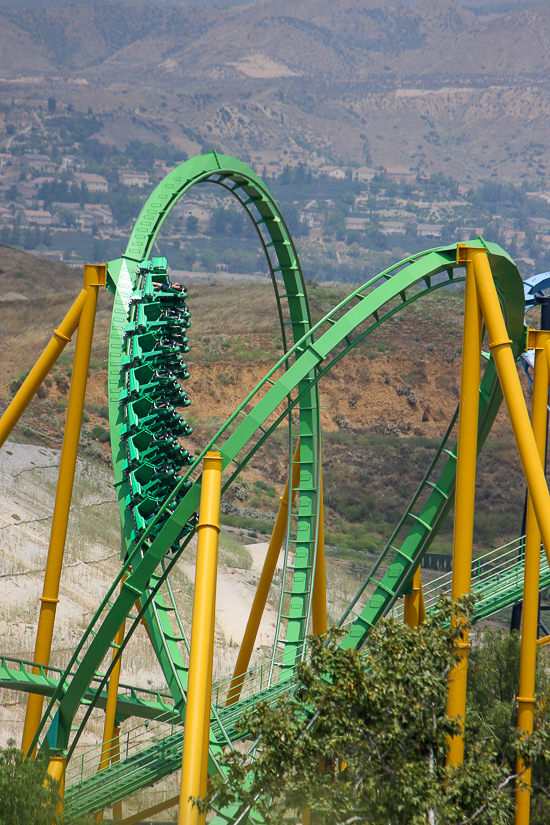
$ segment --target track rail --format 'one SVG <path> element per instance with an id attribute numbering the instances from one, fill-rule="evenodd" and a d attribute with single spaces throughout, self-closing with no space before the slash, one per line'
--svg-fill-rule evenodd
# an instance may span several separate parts
<path id="1" fill-rule="evenodd" d="M 112 801 L 119 801 L 145 785 L 159 781 L 181 769 L 181 753 L 183 741 L 183 727 L 174 724 L 173 720 L 147 726 L 140 725 L 124 734 L 121 743 L 121 761 L 112 765 L 99 776 L 97 771 L 101 756 L 101 745 L 90 748 L 72 761 L 68 771 L 65 810 L 68 818 L 74 818 L 93 810 L 106 795 Z M 472 593 L 478 597 L 471 618 L 473 625 L 514 604 L 523 588 L 524 559 L 523 554 L 524 536 L 478 558 L 472 563 Z M 246 739 L 246 731 L 236 729 L 235 723 L 245 706 L 250 710 L 257 702 L 269 700 L 274 701 L 291 687 L 287 681 L 268 691 L 259 689 L 260 684 L 255 673 L 252 677 L 257 689 L 239 708 L 238 714 L 223 704 L 229 684 L 217 686 L 221 691 L 221 699 L 216 703 L 220 721 L 234 742 Z M 425 606 L 428 613 L 436 609 L 438 596 L 451 594 L 452 574 L 447 572 L 424 587 Z M 550 571 L 544 550 L 541 549 L 541 589 L 550 586 Z M 402 620 L 403 608 L 401 603 L 392 613 L 394 618 Z M 220 723 L 212 717 L 213 727 Z"/>
<path id="2" fill-rule="evenodd" d="M 110 672 L 144 616 L 178 715 L 184 719 L 187 678 L 187 639 L 170 589 L 169 574 L 189 542 L 201 492 L 200 460 L 214 446 L 222 453 L 225 492 L 273 431 L 297 408 L 300 422 L 301 464 L 297 534 L 293 570 L 288 582 L 290 602 L 284 634 L 275 640 L 283 649 L 278 659 L 277 678 L 267 689 L 251 695 L 227 711 L 213 706 L 210 770 L 216 770 L 216 752 L 234 740 L 234 728 L 244 706 L 285 690 L 304 652 L 316 549 L 319 505 L 319 380 L 362 340 L 404 308 L 440 288 L 464 280 L 456 260 L 456 246 L 434 249 L 401 261 L 357 289 L 316 324 L 312 325 L 298 256 L 281 215 L 263 183 L 243 163 L 213 154 L 184 163 L 166 178 L 149 199 L 137 221 L 124 256 L 108 264 L 108 284 L 115 294 L 109 351 L 109 402 L 115 479 L 123 529 L 122 566 L 55 687 L 35 740 L 47 729 L 47 747 L 66 753 L 70 760 L 94 706 L 102 703 Z M 187 348 L 175 321 L 164 322 L 167 315 L 151 313 L 140 305 L 157 301 L 154 290 L 172 291 L 164 263 L 147 262 L 157 235 L 176 202 L 196 183 L 213 183 L 230 192 L 246 211 L 255 226 L 272 277 L 285 352 L 196 458 L 184 461 L 181 473 L 142 495 L 141 483 L 130 465 L 132 457 L 128 442 L 132 416 L 148 415 L 138 406 L 144 395 L 153 404 L 165 375 L 134 361 L 136 352 L 155 358 L 159 341 L 165 356 L 164 332 L 170 327 L 173 342 L 168 347 L 171 366 L 183 369 L 174 353 L 175 339 L 180 353 Z M 381 556 L 342 619 L 348 629 L 342 645 L 361 648 L 370 626 L 393 609 L 453 505 L 457 449 L 450 445 L 452 422 L 428 472 Z M 478 240 L 470 244 L 486 246 L 516 357 L 523 351 L 523 286 L 515 265 L 498 246 Z M 494 364 L 489 358 L 482 380 L 477 449 L 481 449 L 498 411 L 502 398 Z M 125 618 L 131 621 L 114 659 L 110 661 L 114 637 Z M 137 444 L 136 468 L 143 464 L 143 450 L 151 457 L 151 442 Z M 161 322 L 166 326 L 143 348 L 141 338 Z M 74 716 L 82 702 L 88 706 L 73 736 Z M 162 451 L 155 448 L 150 463 L 155 474 Z M 182 400 L 173 379 L 170 392 Z M 157 287 L 152 282 L 151 270 L 156 270 Z M 152 421 L 149 435 L 157 432 Z"/>
<path id="3" fill-rule="evenodd" d="M 82 681 L 73 680 L 62 697 L 60 690 L 50 704 L 50 713 L 59 697 L 56 745 L 67 748 L 68 728 L 80 701 L 79 690 L 86 689 L 90 677 L 106 654 L 123 617 L 138 595 L 142 600 L 142 612 L 149 606 L 152 596 L 145 594 L 150 580 L 197 506 L 200 493 L 200 477 L 172 511 L 170 505 L 205 453 L 214 443 L 221 451 L 224 468 L 231 468 L 224 489 L 235 479 L 260 445 L 306 394 L 305 382 L 316 382 L 362 339 L 402 308 L 446 284 L 457 280 L 456 247 L 431 251 L 404 261 L 362 286 L 331 312 L 285 354 L 231 417 L 184 475 L 163 507 L 170 515 L 156 536 L 150 540 L 147 530 L 123 567 L 134 565 L 119 594 L 109 609 L 108 602 L 114 591 L 115 583 L 75 653 L 78 657 L 87 645 L 80 667 Z M 415 544 L 415 553 L 399 552 L 377 590 L 349 632 L 346 643 L 360 645 L 369 626 L 392 607 L 436 532 L 451 504 L 455 459 L 451 453 L 442 472 L 448 478 L 449 494 L 443 505 L 439 493 L 432 491 L 439 501 L 429 503 L 433 524 L 428 531 L 415 517 L 405 540 Z M 509 333 L 519 355 L 523 338 L 521 280 L 514 265 L 499 247 L 488 244 L 489 256 L 507 318 Z M 481 392 L 487 415 L 480 417 L 480 444 L 489 430 L 500 402 L 496 373 L 488 361 Z M 186 540 L 158 576 L 157 589 L 185 547 Z M 137 617 L 125 637 L 122 649 L 136 626 Z M 239 418 L 247 403 L 253 408 Z M 277 377 L 285 363 L 288 368 Z M 238 418 L 237 426 L 228 434 Z M 139 558 L 142 546 L 146 550 Z"/>

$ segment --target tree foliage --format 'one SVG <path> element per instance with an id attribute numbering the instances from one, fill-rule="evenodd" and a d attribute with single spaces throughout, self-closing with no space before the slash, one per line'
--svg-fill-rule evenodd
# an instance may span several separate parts
<path id="1" fill-rule="evenodd" d="M 59 800 L 59 785 L 47 775 L 47 760 L 38 757 L 35 761 L 24 759 L 21 750 L 11 745 L 0 751 L 0 825 L 50 825 L 59 821 L 57 811 Z"/>
<path id="2" fill-rule="evenodd" d="M 199 807 L 234 804 L 253 807 L 269 824 L 295 823 L 305 808 L 309 808 L 312 822 L 327 824 L 364 822 L 370 825 L 467 825 L 507 825 L 511 821 L 515 775 L 498 738 L 490 734 L 490 721 L 484 727 L 484 735 L 467 735 L 464 764 L 456 768 L 445 766 L 449 737 L 458 732 L 458 723 L 446 715 L 448 675 L 455 662 L 454 653 L 455 631 L 448 629 L 452 605 L 447 602 L 416 631 L 393 620 L 383 621 L 371 631 L 362 653 L 311 639 L 310 659 L 299 667 L 299 680 L 292 695 L 275 706 L 263 703 L 243 718 L 247 739 L 257 743 L 253 753 L 232 752 L 223 757 L 227 776 L 215 778 L 208 798 Z M 537 733 L 519 745 L 527 758 L 548 758 L 548 736 L 544 724 Z M 514 755 L 519 740 L 511 727 L 507 744 Z"/>

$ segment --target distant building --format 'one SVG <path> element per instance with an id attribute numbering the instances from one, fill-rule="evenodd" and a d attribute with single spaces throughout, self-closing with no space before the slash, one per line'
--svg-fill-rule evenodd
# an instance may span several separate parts
<path id="1" fill-rule="evenodd" d="M 440 239 L 441 237 L 444 226 L 443 224 L 426 224 L 418 223 L 417 226 L 417 235 L 422 237 L 434 239 Z"/>
<path id="2" fill-rule="evenodd" d="M 79 164 L 80 165 L 75 157 L 71 155 L 67 155 L 62 157 L 60 167 L 62 171 L 72 167 L 78 168 Z"/>
<path id="3" fill-rule="evenodd" d="M 404 222 L 384 222 L 380 221 L 380 226 L 383 233 L 387 235 L 406 235 L 406 230 Z"/>
<path id="4" fill-rule="evenodd" d="M 14 162 L 15 159 L 11 154 L 7 153 L 0 153 L 0 168 L 10 165 Z"/>
<path id="5" fill-rule="evenodd" d="M 258 174 L 260 174 L 262 178 L 271 179 L 278 177 L 282 172 L 283 166 L 273 164 L 269 164 L 264 166 L 258 170 Z"/>
<path id="6" fill-rule="evenodd" d="M 397 183 L 414 183 L 416 180 L 416 172 L 411 170 L 407 167 L 387 167 L 385 170 L 385 175 L 387 180 Z"/>
<path id="7" fill-rule="evenodd" d="M 53 164 L 51 159 L 49 156 L 35 153 L 25 154 L 22 159 L 22 165 L 26 166 L 30 168 L 42 171 L 53 171 Z"/>
<path id="8" fill-rule="evenodd" d="M 140 189 L 149 184 L 149 173 L 124 170 L 119 172 L 119 183 L 125 186 L 138 186 Z"/>
<path id="9" fill-rule="evenodd" d="M 463 241 L 469 240 L 477 237 L 481 235 L 483 231 L 483 227 L 466 226 L 462 227 L 457 227 L 456 230 L 460 240 Z"/>
<path id="10" fill-rule="evenodd" d="M 95 222 L 99 224 L 112 225 L 114 221 L 111 209 L 108 205 L 100 204 L 88 204 L 84 211 L 91 214 L 95 217 Z"/>
<path id="11" fill-rule="evenodd" d="M 377 175 L 379 171 L 366 166 L 362 166 L 357 169 L 353 169 L 352 177 L 353 181 L 366 182 L 373 180 Z"/>
<path id="12" fill-rule="evenodd" d="M 97 216 L 93 213 L 87 210 L 80 210 L 80 209 L 75 212 L 76 224 L 82 229 L 90 229 L 98 223 Z"/>
<path id="13" fill-rule="evenodd" d="M 50 212 L 45 210 L 35 210 L 25 209 L 21 211 L 21 226 L 49 226 L 58 222 Z"/>
<path id="14" fill-rule="evenodd" d="M 367 221 L 367 218 L 352 217 L 348 217 L 345 219 L 346 229 L 351 230 L 362 231 L 365 229 L 365 225 Z"/>
<path id="15" fill-rule="evenodd" d="M 56 181 L 56 178 L 53 176 L 43 176 L 32 179 L 32 183 L 36 186 L 39 187 L 44 184 L 47 183 L 52 183 Z"/>
<path id="16" fill-rule="evenodd" d="M 108 182 L 103 176 L 90 173 L 82 173 L 78 172 L 73 175 L 73 182 L 85 185 L 89 192 L 108 192 Z"/>

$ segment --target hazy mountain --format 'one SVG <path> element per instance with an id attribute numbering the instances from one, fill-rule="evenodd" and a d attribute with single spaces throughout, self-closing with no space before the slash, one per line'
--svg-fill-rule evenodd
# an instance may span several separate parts
<path id="1" fill-rule="evenodd" d="M 103 129 L 98 138 L 124 146 L 130 139 L 165 141 L 192 152 L 211 144 L 235 154 L 258 160 L 309 160 L 317 155 L 344 162 L 407 165 L 461 175 L 533 176 L 544 172 L 548 160 L 550 3 L 497 12 L 493 1 L 477 2 L 475 10 L 452 0 L 433 0 L 412 4 L 374 0 L 261 0 L 257 3 L 224 9 L 202 6 L 118 2 L 10 10 L 0 12 L 0 63 L 2 99 L 38 105 L 53 95 L 60 102 L 102 114 Z"/>

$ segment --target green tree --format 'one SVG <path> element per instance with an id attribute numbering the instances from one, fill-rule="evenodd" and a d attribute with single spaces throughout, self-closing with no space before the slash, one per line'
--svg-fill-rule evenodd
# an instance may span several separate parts
<path id="1" fill-rule="evenodd" d="M 34 761 L 24 759 L 22 752 L 12 744 L 5 749 L 0 750 L 0 825 L 51 825 L 59 820 L 56 811 L 59 800 L 59 785 L 47 776 L 47 761 L 39 757 Z"/>
<path id="2" fill-rule="evenodd" d="M 445 767 L 448 737 L 458 731 L 458 724 L 446 715 L 448 675 L 454 664 L 454 632 L 448 629 L 452 606 L 448 602 L 417 631 L 391 620 L 382 622 L 370 631 L 363 653 L 311 640 L 309 661 L 299 667 L 299 681 L 293 694 L 275 706 L 264 703 L 243 717 L 246 738 L 257 743 L 253 764 L 247 754 L 232 752 L 224 758 L 228 780 L 215 779 L 206 804 L 225 805 L 233 803 L 254 807 L 269 824 L 293 823 L 306 806 L 310 809 L 312 822 L 327 825 L 362 822 L 372 825 L 468 825 L 509 825 L 513 798 L 511 792 L 515 777 L 491 736 L 469 737 L 463 765 L 456 768 Z M 521 745 L 523 754 L 549 756 L 545 727 Z M 512 736 L 511 743 L 516 747 L 517 737 Z"/>
<path id="3" fill-rule="evenodd" d="M 521 638 L 519 634 L 489 629 L 483 635 L 481 641 L 474 644 L 469 655 L 468 690 L 467 741 L 490 737 L 492 741 L 498 760 L 512 770 L 516 759 L 517 694 L 519 682 Z M 531 825 L 546 825 L 550 820 L 550 801 L 547 794 L 550 783 L 550 764 L 539 754 L 535 754 L 532 765 L 532 778 L 533 794 L 531 808 Z M 550 680 L 547 670 L 547 658 L 542 650 L 538 653 L 535 689 L 537 698 L 538 725 L 547 723 L 550 712 L 548 701 L 550 690 Z"/>

